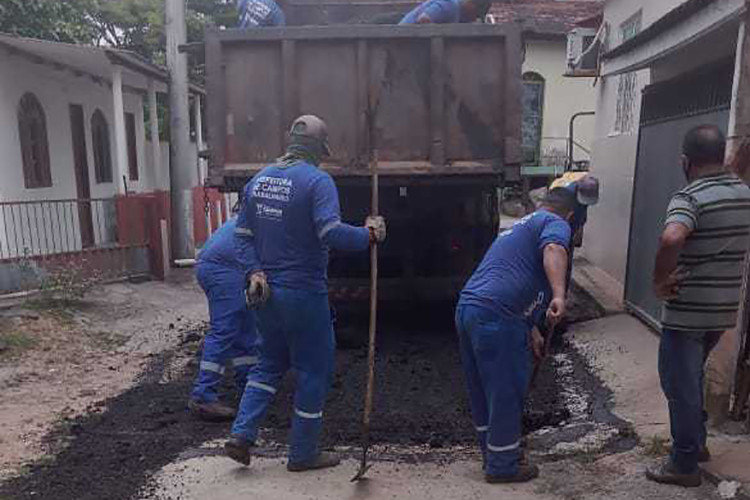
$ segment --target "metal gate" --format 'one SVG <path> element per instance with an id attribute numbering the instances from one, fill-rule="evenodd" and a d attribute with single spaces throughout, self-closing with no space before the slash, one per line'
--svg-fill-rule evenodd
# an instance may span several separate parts
<path id="1" fill-rule="evenodd" d="M 652 274 L 655 256 L 665 217 L 666 208 L 673 193 L 683 187 L 686 183 L 680 164 L 683 136 L 693 127 L 704 124 L 714 124 L 726 131 L 728 123 L 734 66 L 732 61 L 727 61 L 696 73 L 646 87 L 643 93 L 637 160 L 634 185 L 625 290 L 625 302 L 629 310 L 651 325 L 658 328 L 661 308 L 661 303 L 654 295 L 652 289 Z"/>

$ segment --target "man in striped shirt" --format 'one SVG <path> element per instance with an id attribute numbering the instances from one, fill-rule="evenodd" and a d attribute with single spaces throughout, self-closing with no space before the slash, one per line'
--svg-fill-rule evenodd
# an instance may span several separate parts
<path id="1" fill-rule="evenodd" d="M 686 135 L 683 146 L 683 166 L 689 185 L 674 195 L 670 203 L 656 258 L 653 280 L 656 296 L 665 301 L 662 316 L 662 333 L 659 357 L 659 369 L 661 384 L 669 405 L 673 449 L 670 459 L 663 465 L 647 472 L 648 478 L 659 482 L 696 487 L 702 482 L 697 462 L 710 460 L 706 444 L 706 416 L 703 403 L 704 364 L 709 354 L 719 341 L 722 332 L 735 327 L 739 305 L 742 279 L 742 265 L 750 240 L 750 188 L 724 167 L 725 138 L 716 126 L 705 125 L 694 128 Z"/>

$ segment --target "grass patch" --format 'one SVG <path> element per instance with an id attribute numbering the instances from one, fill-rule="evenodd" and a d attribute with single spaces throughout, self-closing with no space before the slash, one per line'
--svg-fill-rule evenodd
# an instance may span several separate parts
<path id="1" fill-rule="evenodd" d="M 644 442 L 644 454 L 650 457 L 662 457 L 668 455 L 670 450 L 670 439 L 662 436 L 653 435 Z"/>
<path id="2" fill-rule="evenodd" d="M 113 332 L 99 331 L 92 332 L 84 332 L 83 334 L 96 348 L 103 349 L 111 349 L 113 350 L 125 344 L 129 337 L 125 335 Z"/>
<path id="3" fill-rule="evenodd" d="M 0 331 L 0 356 L 12 356 L 17 355 L 37 345 L 37 340 L 31 335 L 21 332 L 6 332 Z"/>

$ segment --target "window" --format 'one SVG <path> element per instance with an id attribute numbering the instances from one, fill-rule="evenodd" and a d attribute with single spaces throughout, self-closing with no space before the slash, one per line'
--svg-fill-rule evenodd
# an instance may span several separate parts
<path id="1" fill-rule="evenodd" d="M 51 176 L 49 148 L 44 110 L 35 95 L 27 92 L 21 99 L 18 108 L 18 120 L 20 144 L 22 156 L 22 163 L 24 178 L 24 185 L 28 189 L 51 187 L 52 183 Z"/>
<path id="2" fill-rule="evenodd" d="M 113 179 L 109 132 L 107 122 L 101 110 L 96 110 L 93 115 L 91 120 L 92 136 L 92 143 L 94 151 L 95 176 L 97 183 L 110 183 Z"/>
<path id="3" fill-rule="evenodd" d="M 635 112 L 638 81 L 636 72 L 630 72 L 619 76 L 615 125 L 614 129 L 616 133 L 625 134 L 635 131 Z M 639 34 L 641 30 L 642 20 L 642 10 L 640 10 L 621 24 L 620 28 L 621 40 L 623 43 L 633 38 Z"/>
<path id="4" fill-rule="evenodd" d="M 640 33 L 642 25 L 642 10 L 640 10 L 634 14 L 620 25 L 621 41 L 623 43 L 633 38 Z"/>
<path id="5" fill-rule="evenodd" d="M 522 130 L 522 139 L 523 161 L 525 165 L 538 165 L 540 161 L 544 99 L 545 81 L 543 77 L 536 73 L 527 73 L 523 75 L 523 107 Z"/>
<path id="6" fill-rule="evenodd" d="M 125 113 L 125 120 L 128 155 L 129 177 L 130 181 L 137 181 L 139 178 L 137 153 L 136 132 L 135 115 L 132 113 Z"/>
<path id="7" fill-rule="evenodd" d="M 615 132 L 625 134 L 633 132 L 635 128 L 635 107 L 637 95 L 637 86 L 638 84 L 637 75 L 634 71 L 630 73 L 624 74 L 619 77 L 617 100 L 615 128 Z"/>

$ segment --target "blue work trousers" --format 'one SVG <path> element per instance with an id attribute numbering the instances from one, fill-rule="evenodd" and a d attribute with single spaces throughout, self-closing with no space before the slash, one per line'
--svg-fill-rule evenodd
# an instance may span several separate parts
<path id="1" fill-rule="evenodd" d="M 484 459 L 485 473 L 497 476 L 510 476 L 517 473 L 521 451 L 520 447 L 524 401 L 530 379 L 532 363 L 528 337 L 529 327 L 525 319 L 504 316 L 479 306 L 465 305 L 457 307 L 456 322 L 460 346 L 460 353 L 469 395 L 473 420 Z"/>
<path id="2" fill-rule="evenodd" d="M 256 440 L 259 426 L 286 372 L 291 368 L 296 374 L 296 387 L 290 444 L 289 461 L 293 463 L 307 462 L 318 456 L 318 443 L 322 428 L 323 407 L 334 374 L 335 340 L 327 294 L 311 292 L 273 286 L 270 299 L 258 312 L 258 326 L 260 337 L 260 362 L 251 371 L 231 434 L 251 442 Z"/>
<path id="3" fill-rule="evenodd" d="M 210 322 L 210 331 L 205 337 L 201 364 L 192 394 L 194 400 L 206 403 L 215 402 L 218 398 L 218 388 L 228 365 L 232 366 L 238 388 L 243 391 L 251 365 L 257 363 L 256 343 L 257 339 L 254 312 L 247 308 L 244 292 L 245 286 L 245 277 L 241 271 L 229 267 L 208 263 L 199 263 L 196 272 L 197 278 L 208 299 Z"/>
<path id="4" fill-rule="evenodd" d="M 723 332 L 718 331 L 704 332 L 683 331 L 664 329 L 661 336 L 659 355 L 659 372 L 662 388 L 668 402 L 673 449 L 671 459 L 675 467 L 682 473 L 694 473 L 698 467 L 698 455 L 700 448 L 706 444 L 707 434 L 706 426 L 707 416 L 704 407 L 704 399 L 705 363 L 709 355 L 720 339 Z"/>

